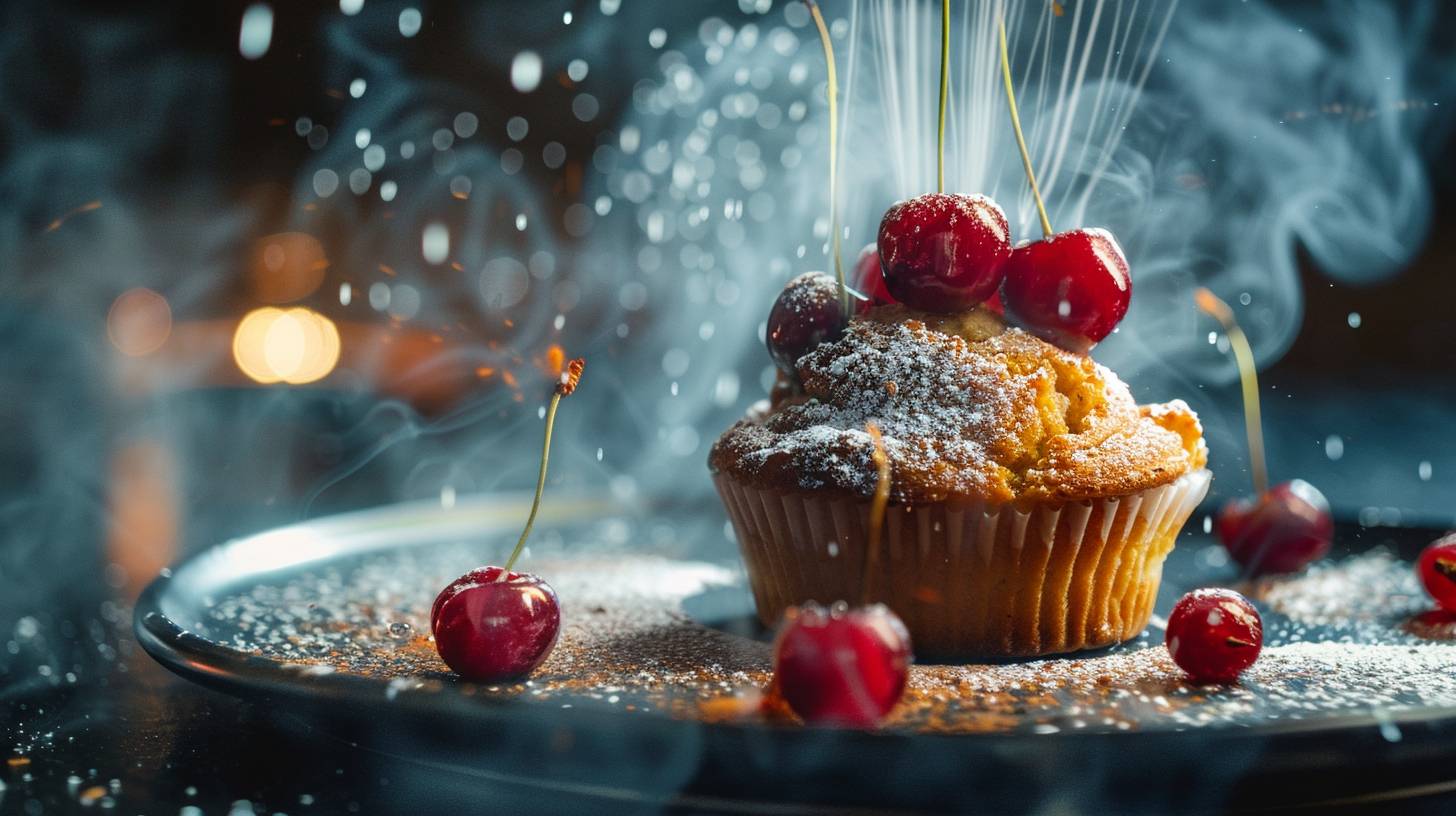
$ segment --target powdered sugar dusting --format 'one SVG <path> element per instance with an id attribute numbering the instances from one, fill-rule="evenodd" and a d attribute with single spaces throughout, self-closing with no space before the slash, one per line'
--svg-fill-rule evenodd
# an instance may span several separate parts
<path id="1" fill-rule="evenodd" d="M 842 339 L 822 345 L 798 361 L 806 396 L 765 416 L 738 423 L 721 438 L 711 457 L 713 465 L 761 484 L 809 490 L 830 488 L 868 497 L 878 481 L 864 424 L 872 421 L 882 430 L 892 469 L 892 499 L 909 503 L 960 497 L 1000 504 L 1020 496 L 1072 499 L 1123 494 L 1165 483 L 1201 464 L 1201 429 L 1186 405 L 1176 403 L 1139 410 L 1126 387 L 1116 376 L 1084 356 L 1065 352 L 989 316 L 927 318 L 935 328 L 918 319 L 853 321 Z"/>
<path id="2" fill-rule="evenodd" d="M 1192 685 L 1170 659 L 1156 626 L 1131 643 L 1103 652 L 997 665 L 915 665 L 905 698 L 887 723 L 889 728 L 942 733 L 1032 733 L 1249 727 L 1346 715 L 1375 715 L 1394 724 L 1404 712 L 1435 706 L 1456 706 L 1456 642 L 1422 637 L 1409 629 L 1409 615 L 1429 606 L 1411 594 L 1411 565 L 1380 549 L 1246 589 L 1265 617 L 1266 647 L 1238 685 Z M 766 636 L 746 637 L 715 625 L 706 599 L 746 598 L 734 572 L 713 564 L 627 554 L 535 562 L 531 569 L 547 577 L 563 599 L 564 622 L 561 643 L 530 681 L 499 687 L 463 687 L 460 693 L 512 698 L 523 704 L 608 706 L 627 711 L 652 710 L 683 718 L 722 719 L 706 703 L 768 688 L 771 652 Z M 428 635 L 428 609 L 435 592 L 459 569 L 460 549 L 444 548 L 377 556 L 241 590 L 218 599 L 195 628 L 208 637 L 307 674 L 350 673 L 379 679 L 382 702 L 407 694 L 450 693 L 457 680 L 439 661 Z M 753 709 L 734 715 L 751 721 L 764 715 Z"/>

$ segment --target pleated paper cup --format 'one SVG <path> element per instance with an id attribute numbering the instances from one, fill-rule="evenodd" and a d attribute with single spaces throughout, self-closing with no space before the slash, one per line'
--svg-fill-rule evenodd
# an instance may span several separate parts
<path id="1" fill-rule="evenodd" d="M 1167 485 L 1122 496 L 1019 510 L 1008 506 L 943 503 L 888 509 L 878 548 L 869 549 L 869 501 L 760 490 L 721 473 L 714 478 L 737 535 L 760 619 L 766 625 L 776 625 L 786 608 L 810 601 L 884 602 L 905 621 L 917 655 L 960 657 L 1034 656 L 1102 647 L 1137 637 L 1150 618 L 1165 559 L 1181 527 L 1209 489 L 1210 472 L 1200 469 Z"/>

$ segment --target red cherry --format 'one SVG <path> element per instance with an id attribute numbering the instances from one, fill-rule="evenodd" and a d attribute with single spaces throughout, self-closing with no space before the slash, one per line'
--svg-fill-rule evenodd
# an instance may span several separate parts
<path id="1" fill-rule="evenodd" d="M 1422 552 L 1418 560 L 1418 573 L 1427 591 L 1441 608 L 1450 612 L 1456 612 L 1456 533 L 1450 533 L 1431 544 Z"/>
<path id="2" fill-rule="evenodd" d="M 837 339 L 847 323 L 841 307 L 838 283 L 834 278 L 823 272 L 807 272 L 789 281 L 774 303 L 767 324 L 766 343 L 771 356 L 782 371 L 793 373 L 798 359 L 823 343 Z"/>
<path id="3" fill-rule="evenodd" d="M 1029 329 L 1069 349 L 1084 352 L 1111 333 L 1127 312 L 1131 298 L 1132 284 L 1128 263 L 1115 238 L 1105 229 L 1083 228 L 1017 246 L 1007 264 L 1003 298 L 1009 312 Z"/>
<path id="4" fill-rule="evenodd" d="M 548 655 L 556 642 L 560 626 L 560 610 L 556 593 L 547 583 L 534 575 L 505 571 L 500 567 L 491 566 L 473 570 L 450 584 L 438 595 L 432 615 L 432 629 L 440 656 L 449 667 L 467 680 L 489 683 L 517 680 L 531 673 Z"/>
<path id="5" fill-rule="evenodd" d="M 1309 483 L 1297 479 L 1276 485 L 1258 497 L 1242 497 L 1231 500 L 1220 510 L 1216 525 L 1218 535 L 1231 557 L 1242 566 L 1248 575 L 1295 572 L 1324 555 L 1330 548 L 1333 535 L 1333 523 L 1328 502 L 1322 494 Z"/>
<path id="6" fill-rule="evenodd" d="M 501 568 L 493 566 L 486 566 L 473 569 L 453 581 L 443 590 L 439 593 L 433 603 L 430 618 L 430 624 L 432 635 L 436 630 L 440 611 L 445 601 L 454 595 L 463 586 L 482 583 L 493 580 L 499 575 Z"/>
<path id="7" fill-rule="evenodd" d="M 1231 683 L 1258 658 L 1263 642 L 1261 618 L 1252 604 L 1241 594 L 1229 589 L 1198 589 L 1183 596 L 1173 608 L 1167 622 L 1166 643 L 1171 658 L 1194 682 Z"/>
<path id="8" fill-rule="evenodd" d="M 854 300 L 854 309 L 856 314 L 865 314 L 872 308 L 897 302 L 885 285 L 877 244 L 872 243 L 865 246 L 860 253 L 852 269 L 850 286 L 865 298 Z"/>
<path id="9" fill-rule="evenodd" d="M 996 292 L 1004 276 L 1006 262 L 1012 255 L 1009 226 L 1003 211 L 990 198 L 980 195 L 958 195 L 935 193 L 897 203 L 886 212 L 879 227 L 878 244 L 885 283 L 892 297 L 914 308 L 929 312 L 948 313 L 963 311 L 987 300 Z"/>
<path id="10" fill-rule="evenodd" d="M 899 618 L 889 608 L 879 604 L 851 609 L 841 602 L 827 610 L 813 603 L 788 611 L 774 646 L 774 682 L 791 709 L 808 723 L 871 728 L 894 707 L 904 691 L 912 658 L 909 633 Z"/>

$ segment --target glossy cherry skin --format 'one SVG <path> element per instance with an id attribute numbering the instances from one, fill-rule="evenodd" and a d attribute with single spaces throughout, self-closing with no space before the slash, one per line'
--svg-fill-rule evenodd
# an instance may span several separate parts
<path id="1" fill-rule="evenodd" d="M 987 196 L 935 193 L 897 203 L 886 212 L 880 224 L 877 239 L 885 285 L 895 300 L 922 311 L 945 313 L 962 312 L 993 297 L 1000 285 L 1012 254 L 1008 221 L 999 206 Z"/>
<path id="2" fill-rule="evenodd" d="M 556 592 L 539 577 L 524 573 L 506 572 L 502 580 L 502 568 L 491 566 L 471 571 L 445 588 L 437 599 L 432 616 L 432 628 L 438 652 L 446 664 L 464 679 L 487 683 L 510 682 L 527 676 L 548 656 L 558 637 L 560 626 L 560 608 Z"/>
<path id="3" fill-rule="evenodd" d="M 904 692 L 912 657 L 909 633 L 901 620 L 883 604 L 849 609 L 842 602 L 828 609 L 812 603 L 789 611 L 776 639 L 774 650 L 774 684 L 791 709 L 807 723 L 865 728 L 874 727 L 894 706 Z"/>
<path id="4" fill-rule="evenodd" d="M 1196 683 L 1233 683 L 1241 673 L 1255 662 L 1262 648 L 1262 621 L 1256 609 L 1244 596 L 1230 589 L 1199 589 L 1184 595 L 1173 608 L 1167 622 L 1166 645 L 1173 660 Z"/>
<path id="5" fill-rule="evenodd" d="M 1261 495 L 1236 498 L 1225 504 L 1217 518 L 1215 530 L 1231 557 L 1243 567 L 1246 575 L 1254 576 L 1266 574 L 1295 572 L 1328 552 L 1333 538 L 1333 523 L 1328 502 L 1321 492 L 1306 482 L 1298 479 L 1276 485 Z"/>
<path id="6" fill-rule="evenodd" d="M 854 299 L 854 310 L 856 314 L 865 314 L 872 308 L 897 302 L 885 284 L 877 245 L 872 243 L 865 246 L 860 253 L 851 271 L 850 287 L 865 297 Z"/>
<path id="7" fill-rule="evenodd" d="M 847 322 L 840 302 L 838 282 L 825 272 L 807 272 L 789 281 L 774 303 L 767 322 L 766 343 L 771 357 L 781 370 L 793 374 L 798 359 L 823 343 L 837 339 L 842 333 Z"/>
<path id="8" fill-rule="evenodd" d="M 1419 557 L 1417 567 L 1419 575 L 1427 591 L 1441 608 L 1449 612 L 1456 612 L 1456 533 L 1451 533 L 1435 541 L 1424 550 Z"/>
<path id="9" fill-rule="evenodd" d="M 1086 351 L 1110 334 L 1126 314 L 1131 300 L 1132 284 L 1128 262 L 1116 239 L 1104 229 L 1084 228 L 1017 245 L 1007 265 L 1002 298 L 1009 313 L 1026 328 L 1070 350 Z"/>

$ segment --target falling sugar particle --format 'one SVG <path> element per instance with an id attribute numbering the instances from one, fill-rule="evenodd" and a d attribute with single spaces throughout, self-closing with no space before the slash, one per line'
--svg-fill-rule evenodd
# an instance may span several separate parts
<path id="1" fill-rule="evenodd" d="M 1203 520 L 1202 529 L 1205 534 L 1211 533 L 1213 521 L 1211 515 L 1205 515 Z"/>
<path id="2" fill-rule="evenodd" d="M 538 409 L 538 419 L 544 420 L 546 413 L 546 408 L 543 406 Z"/>
<path id="3" fill-rule="evenodd" d="M 349 93 L 351 97 L 357 99 L 362 97 L 366 90 L 367 86 L 366 80 L 362 78 L 357 78 L 352 80 L 349 86 Z"/>
<path id="4" fill-rule="evenodd" d="M 431 223 L 425 227 L 422 236 L 422 253 L 425 260 L 432 264 L 438 264 L 444 262 L 449 255 L 450 245 L 450 236 L 446 226 L 439 223 Z"/>
<path id="5" fill-rule="evenodd" d="M 362 150 L 366 148 L 370 145 L 371 137 L 371 131 L 367 128 L 361 128 L 356 132 L 355 139 L 356 148 Z"/>
<path id="6" fill-rule="evenodd" d="M 1362 318 L 1359 312 L 1350 312 L 1347 317 L 1347 324 L 1352 328 L 1360 328 L 1362 324 Z"/>
<path id="7" fill-rule="evenodd" d="M 398 20 L 398 24 L 401 35 L 407 38 L 411 38 L 418 34 L 422 25 L 422 16 L 419 10 L 411 7 L 405 9 L 400 12 Z"/>
<path id="8" fill-rule="evenodd" d="M 313 178 L 313 189 L 320 198 L 327 198 L 337 191 L 339 184 L 338 175 L 332 170 L 325 168 L 317 171 Z"/>
<path id="9" fill-rule="evenodd" d="M 457 114 L 452 123 L 455 134 L 461 138 L 469 138 L 475 134 L 478 128 L 479 122 L 478 118 L 473 113 L 467 112 L 462 112 Z"/>
<path id="10" fill-rule="evenodd" d="M 655 49 L 661 48 L 666 43 L 667 35 L 665 30 L 661 28 L 654 28 L 649 34 L 648 41 L 650 46 Z"/>
<path id="11" fill-rule="evenodd" d="M 1324 443 L 1325 452 L 1327 457 L 1333 461 L 1337 461 L 1342 458 L 1344 451 L 1344 444 L 1343 440 L 1340 436 L 1332 434 L 1327 437 Z"/>
<path id="12" fill-rule="evenodd" d="M 341 12 L 347 16 L 352 16 L 358 14 L 362 9 L 364 4 L 364 0 L 339 0 L 339 5 Z"/>
<path id="13" fill-rule="evenodd" d="M 397 184 L 393 181 L 386 181 L 380 185 L 380 196 L 383 201 L 388 202 L 393 201 L 397 193 Z"/>
<path id="14" fill-rule="evenodd" d="M 1213 331 L 1210 331 L 1207 338 L 1210 345 L 1214 345 L 1217 343 L 1218 337 L 1217 333 Z"/>
<path id="15" fill-rule="evenodd" d="M 243 14 L 239 36 L 239 51 L 244 58 L 251 60 L 259 59 L 266 54 L 270 46 L 273 30 L 273 11 L 267 4 L 258 3 L 248 7 Z"/>
<path id="16" fill-rule="evenodd" d="M 573 15 L 571 11 L 567 11 L 563 13 L 563 25 L 570 25 L 573 21 Z"/>
<path id="17" fill-rule="evenodd" d="M 517 215 L 515 219 L 515 228 L 519 231 L 524 231 L 527 227 L 528 222 L 527 217 L 524 213 Z"/>
<path id="18" fill-rule="evenodd" d="M 564 314 L 557 314 L 553 322 L 553 327 L 558 331 L 565 327 L 565 318 Z"/>
<path id="19" fill-rule="evenodd" d="M 1418 465 L 1418 476 L 1421 481 L 1429 481 L 1432 476 L 1432 464 L 1428 461 L 1421 461 Z"/>
<path id="20" fill-rule="evenodd" d="M 352 285 L 346 282 L 340 285 L 339 292 L 339 301 L 341 305 L 347 306 L 351 303 L 352 297 Z"/>
<path id="21" fill-rule="evenodd" d="M 542 62 L 540 57 L 536 52 L 527 50 L 519 53 L 512 60 L 510 71 L 510 77 L 512 85 L 518 92 L 527 93 L 533 91 L 539 86 L 542 75 Z"/>
<path id="22" fill-rule="evenodd" d="M 441 488 L 440 497 L 440 504 L 443 509 L 451 509 L 455 506 L 457 497 L 455 488 L 450 485 L 446 485 Z"/>

